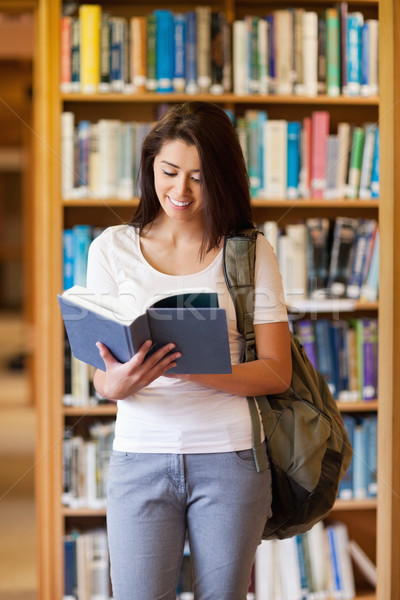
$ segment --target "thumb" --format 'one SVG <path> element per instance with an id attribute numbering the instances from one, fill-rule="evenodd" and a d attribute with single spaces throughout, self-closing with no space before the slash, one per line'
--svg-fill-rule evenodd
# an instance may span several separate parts
<path id="1" fill-rule="evenodd" d="M 106 369 L 113 364 L 117 362 L 116 360 L 112 355 L 108 348 L 102 343 L 97 341 L 96 346 L 99 351 L 99 353 L 105 364 L 106 368 Z"/>

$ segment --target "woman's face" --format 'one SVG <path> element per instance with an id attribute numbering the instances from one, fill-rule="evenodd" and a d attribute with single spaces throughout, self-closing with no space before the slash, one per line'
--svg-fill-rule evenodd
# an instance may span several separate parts
<path id="1" fill-rule="evenodd" d="M 188 145 L 180 140 L 172 140 L 164 143 L 154 161 L 154 180 L 155 188 L 161 207 L 166 215 L 172 219 L 185 221 L 197 218 L 201 221 L 203 210 L 200 180 L 200 161 L 196 146 Z"/>

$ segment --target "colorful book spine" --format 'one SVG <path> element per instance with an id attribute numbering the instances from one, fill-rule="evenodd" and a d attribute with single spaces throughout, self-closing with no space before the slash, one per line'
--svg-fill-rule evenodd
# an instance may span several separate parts
<path id="1" fill-rule="evenodd" d="M 318 365 L 316 344 L 314 328 L 313 323 L 310 319 L 302 319 L 296 323 L 295 328 L 296 333 L 308 357 L 314 368 L 318 369 Z"/>
<path id="2" fill-rule="evenodd" d="M 197 16 L 195 11 L 188 11 L 186 14 L 186 89 L 186 93 L 191 94 L 195 94 L 198 92 L 197 73 Z"/>
<path id="3" fill-rule="evenodd" d="M 157 90 L 156 69 L 156 16 L 153 14 L 146 16 L 147 41 L 146 42 L 146 90 L 153 92 Z"/>
<path id="4" fill-rule="evenodd" d="M 98 87 L 99 93 L 108 93 L 111 91 L 110 74 L 111 63 L 110 56 L 110 14 L 103 12 L 101 18 L 100 43 L 100 79 Z"/>
<path id="5" fill-rule="evenodd" d="M 125 84 L 124 61 L 124 20 L 119 17 L 110 17 L 110 84 L 112 92 L 122 92 Z"/>
<path id="6" fill-rule="evenodd" d="M 135 16 L 130 19 L 130 40 L 131 44 L 130 53 L 130 68 L 131 74 L 130 78 L 134 93 L 143 93 L 146 89 L 147 65 L 147 22 L 146 17 L 141 17 Z"/>
<path id="7" fill-rule="evenodd" d="M 326 91 L 329 96 L 337 97 L 340 93 L 340 27 L 339 14 L 337 8 L 328 8 L 326 11 L 326 53 L 327 61 L 326 84 Z"/>
<path id="8" fill-rule="evenodd" d="M 349 276 L 346 287 L 346 295 L 348 298 L 359 299 L 361 294 L 361 290 L 364 279 L 366 261 L 368 257 L 368 250 L 370 243 L 370 241 L 376 229 L 376 222 L 372 220 L 361 219 L 358 224 L 354 244 L 351 266 Z"/>
<path id="9" fill-rule="evenodd" d="M 361 127 L 354 127 L 350 155 L 350 165 L 348 179 L 346 196 L 351 199 L 355 199 L 359 196 L 361 169 L 363 155 L 365 136 L 365 130 Z"/>
<path id="10" fill-rule="evenodd" d="M 223 74 L 224 64 L 224 38 L 225 16 L 223 12 L 213 12 L 211 16 L 211 80 L 210 93 L 218 95 L 224 92 Z"/>
<path id="11" fill-rule="evenodd" d="M 328 111 L 314 111 L 312 114 L 312 137 L 311 144 L 312 148 L 311 171 L 311 194 L 312 198 L 317 198 L 322 199 L 324 195 L 324 191 L 326 187 L 326 151 L 327 139 L 329 132 L 330 115 Z"/>
<path id="12" fill-rule="evenodd" d="M 248 70 L 248 61 L 247 56 L 248 52 L 247 39 L 247 30 L 245 21 L 241 20 L 236 20 L 233 24 L 232 35 L 233 33 L 233 90 L 236 95 L 245 95 L 247 92 Z"/>
<path id="13" fill-rule="evenodd" d="M 165 9 L 154 10 L 156 18 L 156 70 L 157 92 L 173 92 L 174 59 L 174 23 L 172 11 Z"/>
<path id="14" fill-rule="evenodd" d="M 60 36 L 60 55 L 61 59 L 60 72 L 60 90 L 64 93 L 72 92 L 71 82 L 71 30 L 72 17 L 66 16 L 61 17 L 60 29 L 61 27 Z"/>
<path id="15" fill-rule="evenodd" d="M 180 13 L 181 14 L 174 14 L 174 63 L 173 86 L 175 92 L 184 92 L 186 84 L 186 20 L 185 15 Z"/>
<path id="16" fill-rule="evenodd" d="M 211 6 L 199 5 L 196 7 L 197 39 L 197 80 L 200 93 L 208 93 L 212 82 L 211 73 Z"/>
<path id="17" fill-rule="evenodd" d="M 100 79 L 100 44 L 101 14 L 102 10 L 100 5 L 81 5 L 79 9 L 80 29 L 80 69 L 81 91 L 83 93 L 92 94 L 97 92 Z"/>
<path id="18" fill-rule="evenodd" d="M 361 293 L 361 299 L 365 301 L 373 302 L 378 299 L 379 289 L 379 255 L 380 241 L 379 230 L 376 230 L 375 241 L 372 253 L 371 261 L 367 275 L 362 286 Z"/>
<path id="19" fill-rule="evenodd" d="M 300 145 L 301 123 L 297 121 L 289 121 L 287 127 L 287 139 L 288 137 L 287 146 L 287 197 L 290 199 L 295 199 L 299 197 L 299 186 L 300 164 Z"/>
<path id="20" fill-rule="evenodd" d="M 347 83 L 345 93 L 348 95 L 360 95 L 361 91 L 361 74 L 362 52 L 362 37 L 363 15 L 359 12 L 348 13 L 347 24 Z"/>
<path id="21" fill-rule="evenodd" d="M 379 171 L 380 155 L 380 135 L 379 128 L 377 128 L 374 148 L 372 168 L 371 177 L 371 198 L 379 198 L 380 192 L 380 186 L 379 182 L 380 180 L 379 176 L 380 170 Z"/>
<path id="22" fill-rule="evenodd" d="M 345 297 L 346 287 L 349 275 L 358 221 L 355 219 L 344 217 L 337 217 L 335 221 L 329 271 L 328 286 L 329 295 L 334 298 Z"/>
<path id="23" fill-rule="evenodd" d="M 360 199 L 371 199 L 371 183 L 375 144 L 375 140 L 377 133 L 377 127 L 374 123 L 366 124 L 364 145 L 361 168 L 360 176 L 359 195 Z"/>
<path id="24" fill-rule="evenodd" d="M 311 218 L 306 220 L 307 234 L 307 264 L 308 286 L 308 296 L 311 298 L 322 298 L 326 296 L 329 271 L 329 254 L 328 250 L 329 240 L 329 231 L 330 229 L 329 220 L 325 218 Z"/>
<path id="25" fill-rule="evenodd" d="M 305 11 L 303 15 L 303 66 L 304 92 L 306 96 L 316 96 L 318 92 L 318 14 L 314 11 Z"/>

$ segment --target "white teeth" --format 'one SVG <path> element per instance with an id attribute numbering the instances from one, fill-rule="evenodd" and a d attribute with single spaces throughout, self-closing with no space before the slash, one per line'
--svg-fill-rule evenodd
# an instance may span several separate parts
<path id="1" fill-rule="evenodd" d="M 186 206 L 190 204 L 190 202 L 181 202 L 172 198 L 169 195 L 168 197 L 172 204 L 173 204 L 178 207 L 181 207 Z"/>

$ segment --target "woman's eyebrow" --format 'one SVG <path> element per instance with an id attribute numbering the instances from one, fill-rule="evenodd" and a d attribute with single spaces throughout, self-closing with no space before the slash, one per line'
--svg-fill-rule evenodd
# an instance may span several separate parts
<path id="1" fill-rule="evenodd" d="M 179 166 L 172 163 L 168 161 L 164 160 L 162 160 L 161 163 L 162 163 L 177 169 L 181 169 L 180 168 Z M 200 169 L 194 169 L 190 171 L 193 172 L 200 172 Z"/>

